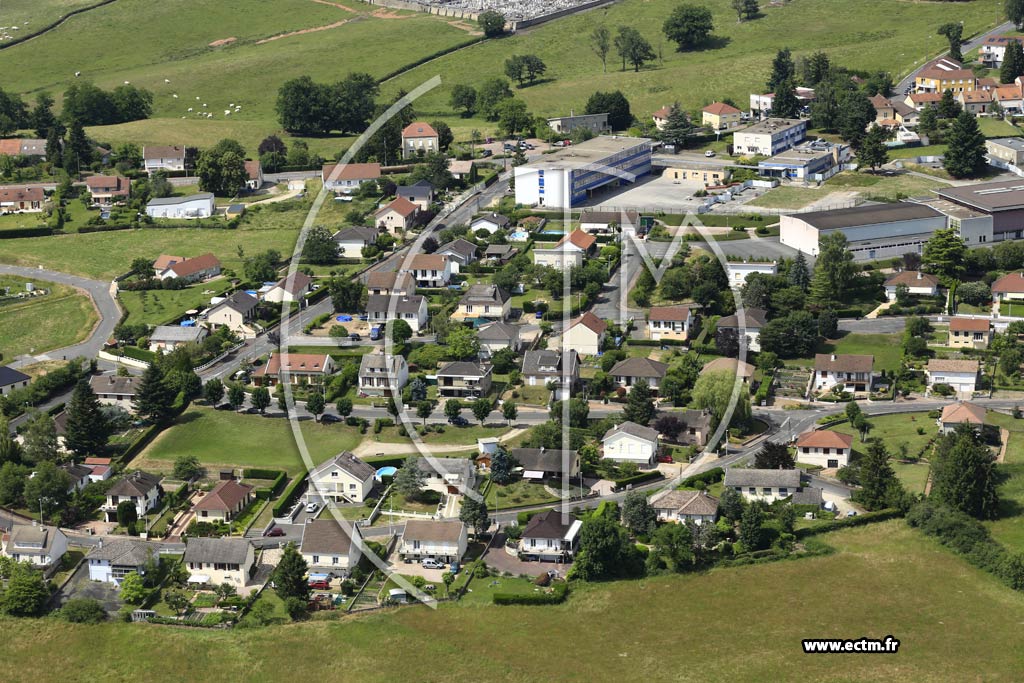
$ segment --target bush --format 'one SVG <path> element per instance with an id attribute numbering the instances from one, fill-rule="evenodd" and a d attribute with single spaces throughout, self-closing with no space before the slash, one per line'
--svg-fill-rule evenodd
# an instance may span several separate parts
<path id="1" fill-rule="evenodd" d="M 85 623 L 92 624 L 99 623 L 106 620 L 107 616 L 103 606 L 97 600 L 85 598 L 70 599 L 59 611 L 60 616 L 65 620 L 72 623 Z"/>
<path id="2" fill-rule="evenodd" d="M 705 488 L 710 485 L 721 481 L 724 477 L 724 470 L 720 467 L 716 467 L 707 471 L 687 478 L 680 484 L 684 487 L 691 488 Z M 703 486 L 698 486 L 698 484 L 703 484 Z"/>
<path id="3" fill-rule="evenodd" d="M 275 517 L 282 517 L 292 506 L 298 498 L 302 491 L 305 481 L 303 477 L 296 476 L 288 487 L 274 506 L 271 514 Z"/>
<path id="4" fill-rule="evenodd" d="M 633 475 L 614 480 L 614 482 L 617 488 L 621 488 L 629 485 L 642 483 L 663 477 L 659 470 L 651 470 Z"/>

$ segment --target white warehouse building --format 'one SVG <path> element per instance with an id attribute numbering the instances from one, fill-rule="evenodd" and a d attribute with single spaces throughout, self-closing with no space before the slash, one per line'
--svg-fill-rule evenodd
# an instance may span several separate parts
<path id="1" fill-rule="evenodd" d="M 747 155 L 753 155 L 772 156 L 789 149 L 805 139 L 808 125 L 807 120 L 770 118 L 745 129 L 734 133 L 733 153 L 738 156 Z"/>
<path id="2" fill-rule="evenodd" d="M 945 228 L 948 220 L 944 214 L 926 205 L 913 203 L 866 205 L 839 210 L 807 212 L 780 216 L 780 242 L 811 256 L 818 255 L 820 239 L 823 235 L 839 231 L 847 237 L 848 248 L 857 262 L 900 256 L 908 252 L 921 252 L 924 244 L 936 230 Z"/>
<path id="3" fill-rule="evenodd" d="M 648 174 L 651 169 L 652 148 L 650 139 L 616 136 L 600 136 L 579 144 L 567 147 L 535 161 L 514 168 L 516 202 L 522 205 L 569 208 L 587 198 L 596 190 L 605 186 L 632 182 L 637 177 Z"/>
<path id="4" fill-rule="evenodd" d="M 146 206 L 146 214 L 153 218 L 186 219 L 206 218 L 212 216 L 215 210 L 214 194 L 210 193 L 201 193 L 184 197 L 172 197 L 152 199 Z"/>

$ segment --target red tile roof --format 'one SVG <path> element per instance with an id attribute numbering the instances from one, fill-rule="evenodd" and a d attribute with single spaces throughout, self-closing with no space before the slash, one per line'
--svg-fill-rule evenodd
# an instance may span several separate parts
<path id="1" fill-rule="evenodd" d="M 404 218 L 407 218 L 418 211 L 418 206 L 404 197 L 397 197 L 397 198 L 375 212 L 375 216 L 381 215 L 389 211 L 394 211 Z"/>
<path id="2" fill-rule="evenodd" d="M 291 353 L 285 354 L 275 353 L 270 357 L 265 365 L 256 371 L 255 376 L 275 376 L 279 374 L 282 368 L 282 357 L 287 356 L 283 363 L 285 368 L 292 373 L 310 373 L 321 374 L 325 372 L 325 366 L 328 362 L 329 357 L 325 354 L 309 354 Z"/>
<path id="3" fill-rule="evenodd" d="M 1013 272 L 1005 275 L 999 278 L 992 284 L 991 289 L 992 293 L 1013 293 L 1017 294 L 1024 293 L 1024 273 L 1020 272 Z"/>
<path id="4" fill-rule="evenodd" d="M 261 162 L 258 160 L 245 160 L 244 166 L 249 179 L 252 180 L 257 180 L 260 178 L 261 166 Z"/>
<path id="5" fill-rule="evenodd" d="M 652 307 L 648 316 L 648 320 L 669 321 L 686 321 L 690 316 L 690 310 L 688 306 L 680 305 L 672 305 L 670 306 L 664 306 Z"/>
<path id="6" fill-rule="evenodd" d="M 885 280 L 885 286 L 896 286 L 903 285 L 909 287 L 936 287 L 940 284 L 937 276 L 919 271 L 902 271 L 891 275 Z"/>
<path id="7" fill-rule="evenodd" d="M 975 404 L 965 402 L 961 403 L 947 405 L 941 413 L 940 422 L 945 423 L 960 423 L 983 424 L 986 413 L 986 408 Z"/>
<path id="8" fill-rule="evenodd" d="M 186 260 L 185 257 L 165 254 L 162 254 L 154 261 L 153 266 L 154 270 L 159 271 L 165 270 L 173 264 Z"/>
<path id="9" fill-rule="evenodd" d="M 39 202 L 44 200 L 44 190 L 40 187 L 0 187 L 0 202 Z"/>
<path id="10" fill-rule="evenodd" d="M 222 511 L 233 511 L 254 491 L 254 487 L 249 485 L 240 483 L 235 480 L 226 480 L 220 482 L 198 502 L 193 506 L 193 510 Z"/>
<path id="11" fill-rule="evenodd" d="M 177 277 L 186 277 L 207 270 L 220 267 L 220 262 L 211 252 L 191 259 L 186 259 L 168 267 Z"/>
<path id="12" fill-rule="evenodd" d="M 561 246 L 567 242 L 569 242 L 582 250 L 587 251 L 596 243 L 596 237 L 578 229 L 576 229 L 568 235 L 564 237 L 558 242 L 556 246 Z"/>
<path id="13" fill-rule="evenodd" d="M 954 317 L 950 319 L 949 328 L 952 331 L 985 332 L 989 332 L 990 323 L 989 319 L 979 318 Z"/>
<path id="14" fill-rule="evenodd" d="M 606 322 L 591 312 L 587 311 L 570 325 L 570 329 L 578 324 L 582 324 L 592 331 L 599 335 L 605 332 L 608 326 Z"/>
<path id="15" fill-rule="evenodd" d="M 724 102 L 715 102 L 703 108 L 702 111 L 713 115 L 720 115 L 741 114 L 740 110 Z"/>
<path id="16" fill-rule="evenodd" d="M 847 449 L 851 448 L 854 436 L 827 430 L 815 430 L 801 434 L 796 441 L 796 447 L 823 448 L 840 448 Z"/>
<path id="17" fill-rule="evenodd" d="M 381 167 L 379 163 L 369 163 L 353 164 L 344 164 L 338 172 L 338 176 L 331 178 L 335 168 L 340 164 L 323 164 L 322 169 L 322 180 L 366 180 L 379 178 L 381 174 Z"/>
<path id="18" fill-rule="evenodd" d="M 425 122 L 413 122 L 404 128 L 402 132 L 402 138 L 438 137 L 436 130 L 429 124 Z"/>

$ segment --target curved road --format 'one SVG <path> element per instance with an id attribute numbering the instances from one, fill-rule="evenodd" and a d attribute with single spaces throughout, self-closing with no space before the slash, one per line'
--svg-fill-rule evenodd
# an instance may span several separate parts
<path id="1" fill-rule="evenodd" d="M 979 47 L 987 37 L 1015 31 L 1017 27 L 1011 22 L 1005 22 L 962 43 L 961 48 L 961 53 L 967 53 Z M 922 64 L 913 70 L 897 84 L 892 88 L 896 96 L 902 96 L 906 89 L 914 84 L 914 80 L 916 76 L 924 67 L 928 62 L 949 54 L 947 50 L 934 57 L 926 58 Z"/>
<path id="2" fill-rule="evenodd" d="M 8 365 L 15 368 L 36 362 L 80 356 L 94 359 L 111 335 L 120 318 L 121 312 L 111 291 L 112 283 L 97 281 L 63 273 L 42 269 L 0 264 L 0 274 L 17 276 L 33 280 L 39 280 L 72 286 L 86 292 L 92 300 L 100 317 L 99 321 L 88 338 L 77 344 L 32 355 L 20 356 Z"/>

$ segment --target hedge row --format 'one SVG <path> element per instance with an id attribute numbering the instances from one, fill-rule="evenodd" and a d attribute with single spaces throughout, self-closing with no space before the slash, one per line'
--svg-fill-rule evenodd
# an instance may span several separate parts
<path id="1" fill-rule="evenodd" d="M 0 239 L 10 239 L 26 237 L 47 236 L 54 234 L 53 228 L 48 227 L 31 227 L 27 228 L 16 228 L 0 230 Z"/>
<path id="2" fill-rule="evenodd" d="M 837 519 L 810 527 L 795 530 L 794 534 L 798 539 L 842 529 L 856 527 L 901 517 L 903 513 L 896 509 L 886 509 L 878 511 L 861 514 L 854 517 Z"/>
<path id="3" fill-rule="evenodd" d="M 276 518 L 281 517 L 289 510 L 304 490 L 305 484 L 305 478 L 301 476 L 296 476 L 272 509 L 272 516 Z"/>
<path id="4" fill-rule="evenodd" d="M 562 582 L 556 583 L 551 593 L 530 593 L 518 594 L 496 593 L 492 595 L 493 603 L 497 605 L 546 605 L 559 604 L 563 602 L 567 599 L 569 591 L 569 587 L 568 583 Z"/>
<path id="5" fill-rule="evenodd" d="M 141 227 L 137 224 L 136 225 L 124 224 L 117 224 L 115 225 L 105 225 L 83 226 L 77 229 L 78 233 L 82 234 L 113 231 L 120 231 L 134 229 Z"/>
<path id="6" fill-rule="evenodd" d="M 269 500 L 281 487 L 286 479 L 286 472 L 280 470 L 251 468 L 242 470 L 243 477 L 247 478 L 272 480 L 272 485 L 265 487 L 257 487 L 254 492 L 257 499 L 264 500 Z"/>
<path id="7" fill-rule="evenodd" d="M 663 346 L 686 346 L 688 342 L 687 341 L 671 339 L 656 340 L 644 339 L 629 339 L 627 343 L 631 346 L 658 347 Z"/>
<path id="8" fill-rule="evenodd" d="M 706 487 L 723 480 L 724 476 L 724 470 L 720 467 L 716 467 L 706 471 L 689 477 L 680 484 L 685 487 L 693 487 L 698 483 L 703 483 Z"/>
<path id="9" fill-rule="evenodd" d="M 655 479 L 662 478 L 661 472 L 657 470 L 652 470 L 615 480 L 614 481 L 617 488 L 626 487 L 624 486 L 650 481 Z"/>

